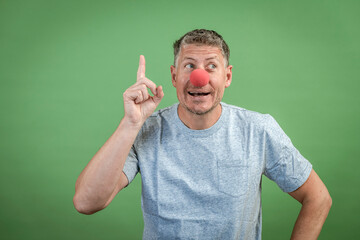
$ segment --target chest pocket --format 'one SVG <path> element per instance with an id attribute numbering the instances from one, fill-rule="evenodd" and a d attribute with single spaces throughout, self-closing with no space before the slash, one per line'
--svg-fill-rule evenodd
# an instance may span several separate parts
<path id="1" fill-rule="evenodd" d="M 249 187 L 249 177 L 248 179 L 249 171 L 249 166 L 240 163 L 235 161 L 227 162 L 218 161 L 217 167 L 218 169 L 218 190 L 223 193 L 227 194 L 234 197 L 239 197 L 243 195 L 248 191 Z"/>

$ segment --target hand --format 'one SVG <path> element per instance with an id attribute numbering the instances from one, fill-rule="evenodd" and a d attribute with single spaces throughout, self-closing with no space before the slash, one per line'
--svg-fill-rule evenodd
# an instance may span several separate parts
<path id="1" fill-rule="evenodd" d="M 125 91 L 123 95 L 125 116 L 124 117 L 130 124 L 137 127 L 141 127 L 145 121 L 155 110 L 161 101 L 164 95 L 161 85 L 157 87 L 152 81 L 145 77 L 145 59 L 143 55 L 140 55 L 139 66 L 137 74 L 137 80 L 135 84 L 130 87 Z M 148 92 L 149 88 L 154 96 L 151 96 Z"/>

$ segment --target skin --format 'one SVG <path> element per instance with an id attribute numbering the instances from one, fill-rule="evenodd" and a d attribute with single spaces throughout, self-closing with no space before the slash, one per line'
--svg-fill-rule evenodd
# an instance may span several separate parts
<path id="1" fill-rule="evenodd" d="M 144 56 L 140 56 L 139 65 L 136 82 L 124 92 L 123 97 L 125 114 L 118 127 L 112 135 L 90 161 L 81 173 L 76 182 L 75 187 L 75 194 L 73 200 L 74 205 L 78 212 L 85 214 L 92 214 L 107 207 L 119 191 L 128 185 L 128 180 L 123 171 L 124 164 L 137 135 L 146 119 L 153 113 L 164 96 L 164 93 L 161 86 L 157 86 L 152 81 L 145 77 L 145 60 Z M 149 88 L 153 96 L 148 93 Z"/>
<path id="2" fill-rule="evenodd" d="M 230 86 L 232 78 L 232 66 L 225 66 L 225 60 L 219 48 L 218 47 L 189 44 L 181 47 L 180 53 L 177 60 L 177 66 L 171 66 L 172 83 L 176 90 L 179 103 L 178 113 L 180 118 L 188 128 L 197 130 L 209 128 L 218 120 L 221 115 L 221 106 L 220 102 L 224 94 L 225 88 Z M 209 73 L 210 79 L 208 84 L 202 87 L 196 87 L 191 84 L 190 79 L 190 75 L 193 69 L 201 69 L 205 70 Z M 210 93 L 205 96 L 193 96 L 188 92 L 201 93 Z"/>
<path id="3" fill-rule="evenodd" d="M 140 56 L 136 83 L 127 89 L 123 95 L 125 114 L 118 127 L 112 135 L 90 161 L 78 178 L 75 187 L 75 194 L 73 200 L 75 208 L 82 214 L 92 214 L 107 207 L 119 191 L 128 185 L 128 179 L 122 170 L 132 145 L 145 120 L 153 113 L 165 94 L 161 86 L 157 86 L 154 82 L 145 77 L 145 56 Z M 208 46 L 188 45 L 182 47 L 177 62 L 177 66 L 171 66 L 172 83 L 176 90 L 179 101 L 178 115 L 185 125 L 192 129 L 205 129 L 211 127 L 219 119 L 222 110 L 220 102 L 224 94 L 225 88 L 230 86 L 232 78 L 232 66 L 227 66 L 219 48 Z M 308 179 L 297 191 L 288 194 L 302 204 L 301 209 L 293 230 L 291 239 L 317 239 L 331 207 L 332 201 L 327 188 L 313 169 Z M 200 87 L 195 87 L 190 83 L 189 78 L 191 71 L 199 67 L 209 72 L 210 80 L 206 86 Z M 205 96 L 193 96 L 189 93 L 209 93 Z M 149 89 L 153 95 L 148 94 Z"/>
<path id="4" fill-rule="evenodd" d="M 317 239 L 321 231 L 323 225 L 327 217 L 330 210 L 332 204 L 332 200 L 328 191 L 325 185 L 321 180 L 313 169 L 308 179 L 300 188 L 293 192 L 288 194 L 302 204 L 302 206 L 294 227 L 291 237 L 292 240 L 311 239 Z"/>

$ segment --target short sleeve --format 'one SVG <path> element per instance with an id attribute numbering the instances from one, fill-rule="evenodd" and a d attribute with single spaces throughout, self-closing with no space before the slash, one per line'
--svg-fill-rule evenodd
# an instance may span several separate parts
<path id="1" fill-rule="evenodd" d="M 276 182 L 279 187 L 285 192 L 290 192 L 294 191 L 304 184 L 308 178 L 312 169 L 311 163 L 301 155 L 299 151 L 294 147 L 291 141 L 272 116 L 267 115 L 268 118 L 264 127 L 265 143 L 265 176 Z"/>
<path id="2" fill-rule="evenodd" d="M 135 177 L 138 172 L 139 172 L 139 168 L 137 156 L 134 146 L 132 146 L 129 153 L 124 166 L 123 171 L 127 177 L 130 184 Z"/>

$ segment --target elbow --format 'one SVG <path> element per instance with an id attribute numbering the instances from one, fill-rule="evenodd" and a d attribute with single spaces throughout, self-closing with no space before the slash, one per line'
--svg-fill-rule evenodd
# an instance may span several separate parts
<path id="1" fill-rule="evenodd" d="M 327 192 L 328 193 L 324 194 L 318 199 L 317 204 L 318 209 L 323 209 L 320 211 L 327 216 L 331 208 L 332 204 L 332 199 L 329 193 Z"/>
<path id="2" fill-rule="evenodd" d="M 329 193 L 326 188 L 326 191 L 323 191 L 321 197 L 320 196 L 321 202 L 320 200 L 321 204 L 325 210 L 330 211 L 330 209 L 332 205 L 332 199 Z"/>
<path id="3" fill-rule="evenodd" d="M 329 193 L 328 196 L 326 198 L 325 203 L 326 201 L 326 206 L 328 210 L 329 212 L 332 205 L 332 199 Z"/>
<path id="4" fill-rule="evenodd" d="M 327 195 L 324 200 L 323 199 L 322 206 L 323 210 L 322 210 L 324 218 L 325 219 L 326 219 L 330 211 L 332 204 L 332 199 L 330 195 L 328 193 Z"/>
<path id="5" fill-rule="evenodd" d="M 329 212 L 331 208 L 332 204 L 332 199 L 328 191 L 325 191 L 321 193 L 321 194 L 304 199 L 303 203 L 302 201 L 303 206 L 305 205 L 317 210 L 323 214 L 321 215 L 327 215 Z"/>
<path id="6" fill-rule="evenodd" d="M 98 211 L 102 209 L 97 209 L 92 207 L 83 200 L 82 200 L 76 193 L 73 199 L 73 203 L 75 208 L 78 212 L 82 214 L 89 215 L 96 213 Z"/>
<path id="7" fill-rule="evenodd" d="M 74 203 L 75 208 L 77 211 L 78 212 L 85 215 L 90 215 L 94 213 L 96 212 L 92 211 L 91 210 L 86 208 L 81 205 L 77 204 Z"/>

